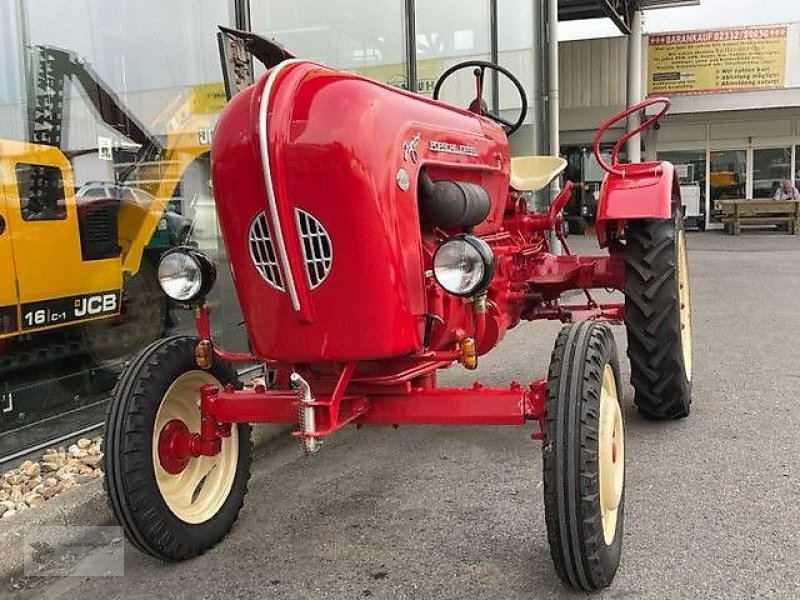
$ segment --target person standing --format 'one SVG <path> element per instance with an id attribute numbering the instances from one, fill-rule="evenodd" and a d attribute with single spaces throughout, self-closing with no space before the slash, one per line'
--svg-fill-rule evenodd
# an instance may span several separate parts
<path id="1" fill-rule="evenodd" d="M 773 198 L 775 200 L 800 200 L 800 191 L 793 185 L 791 180 L 786 179 L 780 187 L 776 191 Z"/>

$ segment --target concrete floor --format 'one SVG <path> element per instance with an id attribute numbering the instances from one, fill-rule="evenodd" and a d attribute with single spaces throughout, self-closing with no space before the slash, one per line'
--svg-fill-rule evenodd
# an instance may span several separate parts
<path id="1" fill-rule="evenodd" d="M 540 449 L 527 437 L 531 428 L 409 428 L 345 430 L 326 442 L 318 457 L 303 458 L 293 442 L 278 448 L 254 464 L 248 499 L 234 531 L 216 549 L 189 563 L 165 566 L 126 547 L 125 577 L 46 580 L 15 596 L 43 598 L 389 598 L 516 599 L 573 597 L 554 576 L 544 532 Z M 694 412 L 687 420 L 665 423 L 645 422 L 632 407 L 632 390 L 626 386 L 627 448 L 627 503 L 623 562 L 613 587 L 597 597 L 645 599 L 756 598 L 800 598 L 800 407 L 797 400 L 800 375 L 800 238 L 781 234 L 747 233 L 737 238 L 710 232 L 688 234 L 694 315 Z M 518 327 L 482 363 L 477 377 L 492 385 L 543 376 L 559 324 L 537 323 Z M 476 376 L 454 368 L 442 377 L 445 383 L 468 384 Z M 592 250 L 591 240 L 570 238 L 578 249 Z M 625 332 L 619 327 L 616 340 L 624 358 Z M 628 380 L 627 360 L 623 360 L 623 377 Z"/>

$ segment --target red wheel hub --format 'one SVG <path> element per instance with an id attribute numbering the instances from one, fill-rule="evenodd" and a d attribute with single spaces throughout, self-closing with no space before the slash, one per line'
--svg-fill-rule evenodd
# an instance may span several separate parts
<path id="1" fill-rule="evenodd" d="M 172 419 L 166 423 L 159 434 L 158 447 L 159 461 L 164 470 L 171 474 L 178 474 L 184 470 L 193 454 L 191 448 L 193 435 L 183 421 L 179 419 Z"/>

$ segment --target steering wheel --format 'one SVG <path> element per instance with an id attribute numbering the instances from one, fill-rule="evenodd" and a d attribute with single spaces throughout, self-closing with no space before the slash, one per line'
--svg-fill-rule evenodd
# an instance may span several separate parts
<path id="1" fill-rule="evenodd" d="M 467 109 L 477 114 L 487 117 L 501 125 L 508 136 L 512 134 L 520 128 L 525 118 L 527 111 L 527 98 L 523 87 L 519 80 L 507 69 L 491 62 L 476 60 L 471 60 L 458 63 L 445 71 L 436 82 L 433 93 L 433 99 L 438 101 L 440 89 L 445 81 L 454 73 L 463 69 L 473 67 L 476 81 L 476 96 Z M 507 77 L 517 89 L 521 100 L 521 112 L 516 122 L 512 122 L 490 111 L 483 100 L 484 78 L 486 69 L 500 73 Z"/>
<path id="2" fill-rule="evenodd" d="M 668 97 L 653 97 L 640 102 L 614 115 L 601 124 L 596 133 L 593 142 L 593 153 L 600 167 L 608 173 L 624 177 L 625 173 L 624 165 L 618 162 L 618 154 L 625 143 L 634 136 L 643 132 L 663 118 L 669 110 L 671 103 Z M 637 128 L 622 135 L 612 148 L 611 164 L 606 163 L 601 154 L 600 148 L 604 134 L 616 124 L 629 116 L 654 105 L 661 105 L 661 111 L 642 122 Z"/>

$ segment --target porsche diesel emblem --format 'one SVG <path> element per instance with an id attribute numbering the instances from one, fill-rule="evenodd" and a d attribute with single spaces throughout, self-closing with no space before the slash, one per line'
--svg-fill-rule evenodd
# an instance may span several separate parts
<path id="1" fill-rule="evenodd" d="M 428 142 L 428 147 L 430 151 L 457 155 L 472 156 L 478 156 L 477 150 L 474 146 L 450 143 L 441 141 L 432 140 Z"/>

